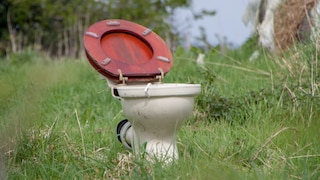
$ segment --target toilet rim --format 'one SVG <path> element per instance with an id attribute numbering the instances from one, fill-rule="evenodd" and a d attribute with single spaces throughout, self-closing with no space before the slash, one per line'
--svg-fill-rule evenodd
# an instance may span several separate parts
<path id="1" fill-rule="evenodd" d="M 112 93 L 113 97 L 118 98 L 136 98 L 157 97 L 162 97 L 183 96 L 194 96 L 201 93 L 201 85 L 199 84 L 174 83 L 146 83 L 148 84 L 129 85 L 131 86 L 121 85 L 112 87 Z"/>
<path id="2" fill-rule="evenodd" d="M 112 81 L 118 83 L 123 82 L 122 77 L 126 77 L 126 82 L 152 82 L 157 81 L 156 77 L 160 75 L 163 77 L 165 74 L 169 72 L 173 64 L 173 58 L 170 50 L 162 38 L 150 29 L 130 21 L 119 19 L 110 19 L 97 22 L 90 26 L 84 33 L 84 46 L 86 55 L 90 63 L 98 72 Z M 140 52 L 146 52 L 147 55 L 143 58 L 137 58 L 136 55 L 140 53 L 136 53 L 133 57 L 134 61 L 129 64 L 127 58 L 116 58 L 120 55 L 112 51 L 120 46 L 115 45 L 114 47 L 108 46 L 103 47 L 103 43 L 113 43 L 116 36 L 121 36 L 122 40 L 127 42 L 132 41 L 133 43 L 127 45 L 122 49 L 126 50 L 126 53 L 132 53 L 126 48 L 135 48 L 134 50 L 140 50 Z M 141 44 L 134 47 L 131 47 L 137 44 Z M 112 55 L 117 57 L 115 58 L 111 58 Z"/>

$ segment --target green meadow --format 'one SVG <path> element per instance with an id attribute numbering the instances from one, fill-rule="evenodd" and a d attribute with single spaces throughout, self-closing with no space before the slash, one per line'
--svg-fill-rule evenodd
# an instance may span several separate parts
<path id="1" fill-rule="evenodd" d="M 274 56 L 263 50 L 246 44 L 240 48 L 222 53 L 217 48 L 205 52 L 204 65 L 198 65 L 196 59 L 201 51 L 197 48 L 187 51 L 180 48 L 174 51 L 174 66 L 164 79 L 165 82 L 186 83 L 198 83 L 202 85 L 202 93 L 197 96 L 194 111 L 178 133 L 177 140 L 180 159 L 167 167 L 159 162 L 151 163 L 138 155 L 134 155 L 119 143 L 116 136 L 116 127 L 119 121 L 126 118 L 122 112 L 120 102 L 113 98 L 107 84 L 85 59 L 52 59 L 36 51 L 28 50 L 0 59 L 0 179 L 200 179 L 320 179 L 320 96 L 319 89 L 320 83 L 319 48 L 313 44 L 296 46 L 281 56 Z M 250 62 L 249 58 L 255 49 L 259 52 L 259 56 Z"/>

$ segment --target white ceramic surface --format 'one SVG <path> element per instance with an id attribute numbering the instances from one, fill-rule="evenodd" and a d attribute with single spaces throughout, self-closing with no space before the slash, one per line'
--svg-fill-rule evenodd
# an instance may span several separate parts
<path id="1" fill-rule="evenodd" d="M 117 94 L 120 98 L 124 114 L 128 119 L 132 126 L 132 137 L 133 151 L 137 154 L 145 151 L 151 157 L 155 156 L 159 160 L 168 162 L 178 158 L 178 152 L 176 142 L 176 136 L 177 132 L 181 127 L 184 121 L 188 118 L 192 111 L 194 106 L 194 96 L 200 93 L 202 87 L 198 84 L 169 84 L 155 84 L 133 85 L 125 85 L 115 86 Z"/>

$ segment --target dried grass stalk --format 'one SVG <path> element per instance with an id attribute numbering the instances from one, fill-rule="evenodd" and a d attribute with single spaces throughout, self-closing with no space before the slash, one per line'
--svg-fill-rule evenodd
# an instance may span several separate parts
<path id="1" fill-rule="evenodd" d="M 275 11 L 274 28 L 275 50 L 280 51 L 284 50 L 288 48 L 297 40 L 305 40 L 309 31 L 309 36 L 313 25 L 309 18 L 308 13 L 317 4 L 317 0 L 285 0 L 283 4 Z"/>

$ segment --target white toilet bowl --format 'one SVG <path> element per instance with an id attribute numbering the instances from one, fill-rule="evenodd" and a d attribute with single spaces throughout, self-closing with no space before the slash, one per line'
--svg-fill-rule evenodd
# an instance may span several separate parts
<path id="1" fill-rule="evenodd" d="M 131 147 L 136 154 L 146 153 L 150 158 L 154 157 L 161 161 L 170 162 L 173 160 L 178 158 L 178 152 L 176 142 L 176 135 L 183 123 L 189 116 L 193 109 L 194 105 L 194 96 L 200 93 L 201 89 L 200 84 L 165 84 L 155 83 L 157 84 L 118 86 L 113 88 L 114 96 L 121 99 L 121 103 L 124 114 L 128 119 L 128 123 L 125 123 L 118 127 L 119 139 L 127 147 Z"/>

